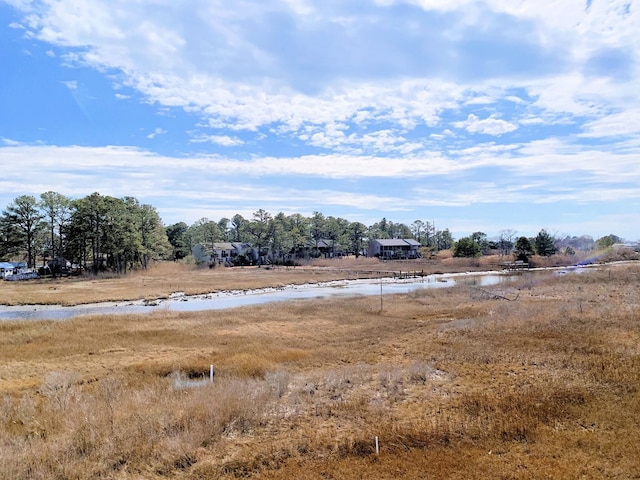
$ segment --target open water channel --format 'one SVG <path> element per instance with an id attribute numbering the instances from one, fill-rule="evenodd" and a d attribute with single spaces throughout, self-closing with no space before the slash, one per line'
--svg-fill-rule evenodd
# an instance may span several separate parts
<path id="1" fill-rule="evenodd" d="M 107 302 L 72 306 L 50 305 L 28 305 L 12 306 L 0 305 L 0 320 L 64 320 L 85 315 L 124 314 L 144 314 L 160 310 L 184 312 L 225 309 L 275 302 L 316 298 L 384 295 L 410 292 L 415 290 L 429 288 L 445 288 L 460 284 L 483 287 L 509 283 L 523 274 L 531 275 L 535 272 L 516 273 L 510 272 L 487 272 L 432 275 L 401 280 L 388 278 L 360 280 L 347 280 L 251 290 L 241 290 L 225 291 L 208 294 L 188 296 L 178 292 L 167 298 L 150 301 L 135 301 Z"/>

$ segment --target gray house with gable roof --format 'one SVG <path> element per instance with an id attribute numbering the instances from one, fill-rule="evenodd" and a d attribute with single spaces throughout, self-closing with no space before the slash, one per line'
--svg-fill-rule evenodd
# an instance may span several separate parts
<path id="1" fill-rule="evenodd" d="M 385 259 L 412 259 L 420 257 L 419 249 L 421 246 L 420 242 L 413 239 L 375 239 L 370 241 L 367 253 L 368 256 L 373 257 L 377 257 Z"/>

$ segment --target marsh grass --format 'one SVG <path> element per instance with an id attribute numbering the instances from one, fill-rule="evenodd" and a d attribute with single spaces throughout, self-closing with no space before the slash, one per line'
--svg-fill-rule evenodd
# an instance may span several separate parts
<path id="1" fill-rule="evenodd" d="M 145 270 L 139 270 L 122 276 L 104 275 L 55 279 L 43 279 L 24 282 L 1 282 L 0 287 L 0 304 L 13 305 L 45 304 L 77 305 L 97 302 L 146 300 L 150 301 L 167 297 L 178 292 L 188 295 L 195 295 L 230 290 L 247 290 L 259 288 L 318 282 L 347 278 L 356 278 L 358 269 L 356 265 L 350 270 L 311 268 L 260 268 L 254 267 L 210 269 L 170 262 L 156 264 Z"/>
<path id="2" fill-rule="evenodd" d="M 48 375 L 40 391 L 41 397 L 35 401 L 27 395 L 12 399 L 6 396 L 2 405 L 3 432 L 11 431 L 12 435 L 2 437 L 3 445 L 0 465 L 3 478 L 91 478 L 122 473 L 145 473 L 150 467 L 159 475 L 194 464 L 197 449 L 209 445 L 223 436 L 230 437 L 245 435 L 264 423 L 271 405 L 285 387 L 286 377 L 274 375 L 263 380 L 228 378 L 214 384 L 186 390 L 173 388 L 168 380 L 158 379 L 139 385 L 132 385 L 114 377 L 106 377 L 85 388 L 75 384 L 73 375 L 61 371 Z"/>
<path id="3" fill-rule="evenodd" d="M 0 478 L 301 478 L 632 478 L 640 472 L 638 420 L 640 416 L 640 297 L 640 270 L 636 264 L 563 275 L 551 275 L 510 285 L 521 294 L 516 301 L 477 295 L 467 286 L 389 296 L 381 312 L 376 298 L 365 297 L 291 303 L 213 312 L 185 313 L 160 312 L 144 317 L 91 317 L 64 322 L 14 322 L 0 325 Z M 200 382 L 193 388 L 176 388 L 175 377 L 206 380 L 210 363 L 216 365 L 215 383 Z M 380 454 L 375 454 L 375 436 L 379 438 Z"/>
<path id="4" fill-rule="evenodd" d="M 125 275 L 104 274 L 54 279 L 48 278 L 23 282 L 0 282 L 0 304 L 9 305 L 49 304 L 72 305 L 111 301 L 115 302 L 145 300 L 150 301 L 165 298 L 177 293 L 193 295 L 232 290 L 243 290 L 346 279 L 366 278 L 397 275 L 401 272 L 418 272 L 426 274 L 472 271 L 501 270 L 502 263 L 512 258 L 492 255 L 474 259 L 452 258 L 449 251 L 442 251 L 432 258 L 402 261 L 382 261 L 372 258 L 319 259 L 305 262 L 299 267 L 279 267 L 205 268 L 186 263 L 160 262 L 145 269 L 133 271 Z M 536 264 L 542 266 L 575 264 L 587 258 L 586 254 L 579 256 L 554 256 L 547 258 L 536 258 Z"/>

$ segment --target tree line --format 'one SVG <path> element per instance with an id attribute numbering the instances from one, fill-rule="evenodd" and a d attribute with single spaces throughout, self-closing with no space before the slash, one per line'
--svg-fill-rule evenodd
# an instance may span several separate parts
<path id="1" fill-rule="evenodd" d="M 606 235 L 596 240 L 587 235 L 579 236 L 566 236 L 562 238 L 558 238 L 550 233 L 545 229 L 541 229 L 535 237 L 518 236 L 516 231 L 508 229 L 501 231 L 496 239 L 489 239 L 484 232 L 475 232 L 469 236 L 461 238 L 453 244 L 453 255 L 457 257 L 474 257 L 489 254 L 496 252 L 503 255 L 513 255 L 516 259 L 526 261 L 533 255 L 550 256 L 559 253 L 566 255 L 574 255 L 576 250 L 589 251 L 594 249 L 603 250 L 623 241 L 623 239 L 613 234 Z"/>
<path id="2" fill-rule="evenodd" d="M 135 197 L 116 198 L 95 193 L 79 199 L 72 199 L 57 192 L 49 191 L 38 196 L 23 195 L 16 198 L 3 210 L 0 219 L 0 259 L 23 259 L 31 269 L 46 265 L 55 273 L 61 271 L 70 263 L 95 272 L 108 270 L 123 273 L 132 268 L 145 267 L 151 259 L 180 260 L 190 255 L 194 246 L 199 244 L 212 249 L 214 244 L 220 242 L 234 242 L 249 243 L 261 251 L 267 251 L 274 261 L 299 256 L 317 255 L 319 242 L 327 240 L 343 251 L 358 256 L 363 253 L 370 239 L 414 238 L 424 246 L 436 250 L 451 248 L 454 241 L 449 229 L 437 230 L 433 223 L 416 219 L 410 226 L 384 219 L 369 226 L 315 211 L 309 218 L 297 213 L 288 215 L 281 212 L 274 215 L 262 209 L 258 210 L 248 219 L 239 214 L 217 220 L 202 218 L 190 225 L 180 222 L 165 227 L 154 206 L 140 203 Z"/>
<path id="3" fill-rule="evenodd" d="M 142 204 L 133 197 L 116 198 L 95 193 L 83 198 L 73 200 L 61 194 L 49 191 L 40 195 L 38 199 L 29 195 L 19 196 L 9 204 L 0 217 L 0 258 L 23 258 L 29 268 L 36 268 L 39 264 L 49 266 L 54 274 L 65 269 L 68 262 L 95 272 L 106 270 L 124 272 L 136 266 L 146 267 L 150 259 L 169 256 L 172 248 L 161 220 L 155 208 L 150 205 Z"/>
<path id="4" fill-rule="evenodd" d="M 512 253 L 520 260 L 526 260 L 535 253 L 541 256 L 549 256 L 555 254 L 557 250 L 556 245 L 556 239 L 543 228 L 536 237 L 530 238 L 523 236 L 517 237 L 515 230 L 502 230 L 496 240 L 490 240 L 484 232 L 475 232 L 470 236 L 461 238 L 454 244 L 453 253 L 454 257 L 473 257 L 491 253 L 492 251 L 496 251 L 503 255 L 507 255 Z"/>
<path id="5" fill-rule="evenodd" d="M 590 236 L 556 238 L 544 229 L 532 238 L 517 235 L 514 230 L 502 230 L 497 238 L 490 240 L 484 232 L 476 232 L 455 242 L 448 228 L 437 230 L 433 222 L 417 220 L 408 225 L 383 219 L 368 226 L 315 211 L 309 218 L 297 213 L 288 215 L 281 212 L 274 215 L 260 208 L 248 219 L 239 214 L 215 221 L 205 217 L 189 225 L 182 221 L 165 227 L 155 208 L 132 197 L 117 198 L 96 193 L 75 200 L 57 192 L 49 191 L 38 196 L 23 195 L 16 198 L 0 214 L 0 260 L 22 258 L 30 268 L 47 265 L 53 273 L 64 270 L 69 263 L 95 272 L 108 270 L 123 273 L 132 268 L 146 267 L 151 259 L 179 260 L 190 256 L 194 246 L 200 244 L 211 251 L 218 242 L 249 243 L 260 252 L 267 252 L 272 262 L 282 262 L 288 259 L 319 255 L 319 243 L 327 241 L 340 252 L 359 256 L 365 252 L 369 241 L 375 239 L 412 238 L 431 251 L 453 249 L 454 256 L 470 257 L 493 253 L 526 258 L 534 254 L 548 256 L 560 251 L 565 254 L 605 247 L 621 241 L 616 235 L 608 235 L 595 241 Z"/>
<path id="6" fill-rule="evenodd" d="M 169 241 L 173 247 L 173 259 L 180 259 L 189 255 L 193 246 L 199 244 L 212 250 L 216 242 L 248 243 L 256 247 L 259 252 L 268 251 L 272 261 L 283 262 L 289 259 L 320 255 L 320 242 L 327 242 L 338 251 L 359 257 L 365 251 L 370 240 L 377 239 L 409 238 L 418 240 L 423 246 L 436 250 L 451 248 L 454 241 L 449 229 L 437 230 L 433 224 L 427 221 L 417 220 L 410 225 L 394 222 L 383 218 L 378 222 L 367 226 L 360 222 L 352 222 L 343 218 L 325 215 L 315 210 L 309 218 L 297 213 L 288 215 L 282 212 L 275 215 L 261 209 L 253 213 L 251 218 L 246 218 L 239 214 L 216 221 L 204 217 L 189 226 L 184 221 L 166 227 Z"/>

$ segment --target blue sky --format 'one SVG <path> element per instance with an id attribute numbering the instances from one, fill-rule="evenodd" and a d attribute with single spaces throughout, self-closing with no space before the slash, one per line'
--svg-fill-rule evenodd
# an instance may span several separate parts
<path id="1" fill-rule="evenodd" d="M 95 192 L 119 197 L 130 195 L 156 207 L 166 224 L 251 214 L 257 210 L 311 215 L 313 211 L 370 224 L 383 218 L 409 224 L 418 219 L 450 229 L 457 238 L 479 230 L 495 237 L 503 228 L 534 236 L 542 227 L 559 236 L 616 234 L 630 240 L 640 240 L 640 8 L 629 1 L 433 0 L 139 0 L 0 0 L 0 208 L 5 208 L 16 196 L 54 191 L 76 198 Z"/>

